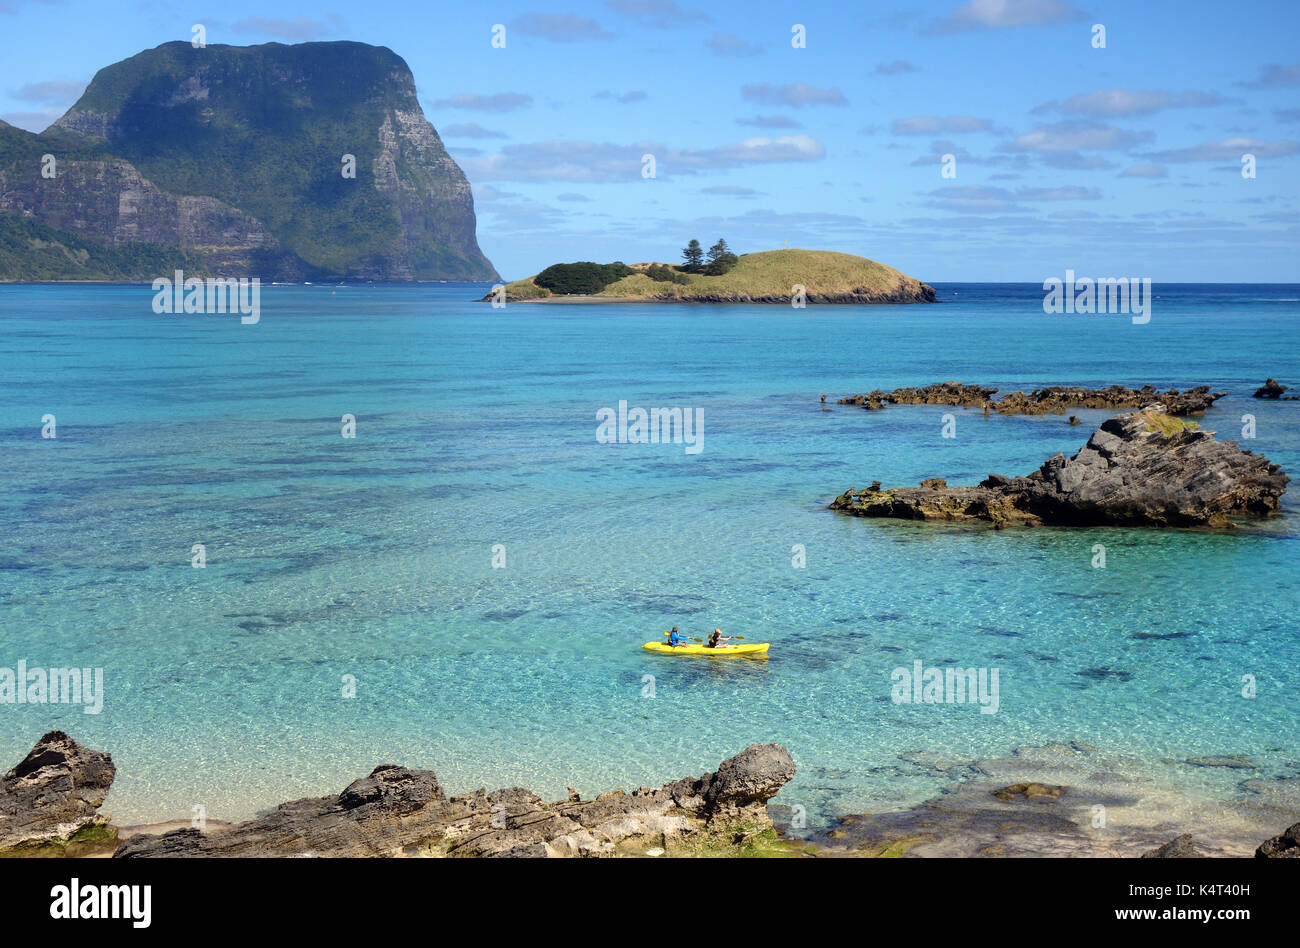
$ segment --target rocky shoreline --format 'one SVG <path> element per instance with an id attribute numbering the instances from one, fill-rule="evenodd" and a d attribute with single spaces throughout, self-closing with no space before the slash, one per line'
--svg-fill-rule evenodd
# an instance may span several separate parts
<path id="1" fill-rule="evenodd" d="M 568 799 L 550 803 L 518 786 L 448 797 L 433 772 L 383 764 L 336 795 L 290 801 L 250 821 L 232 824 L 211 820 L 202 828 L 174 823 L 124 829 L 99 812 L 116 772 L 110 756 L 55 730 L 43 736 L 24 759 L 0 779 L 0 856 L 151 858 L 236 857 L 450 857 L 877 856 L 1246 855 L 1239 845 L 1181 834 L 1157 846 L 1170 832 L 1164 821 L 1136 827 L 1124 809 L 1134 795 L 1132 788 L 1109 786 L 1108 790 L 1046 782 L 1061 777 L 1058 758 L 1096 750 L 1077 743 L 1021 750 L 1005 761 L 977 761 L 963 767 L 912 755 L 914 763 L 964 781 L 939 797 L 906 811 L 844 817 L 806 840 L 784 838 L 768 814 L 768 803 L 796 773 L 792 755 L 779 744 L 751 745 L 709 773 L 627 792 L 619 788 L 586 801 L 571 787 Z M 1080 812 L 1095 812 L 1098 800 L 1126 818 L 1126 834 L 1120 842 L 1086 829 Z M 1300 858 L 1300 822 L 1259 844 L 1254 854 L 1261 858 Z M 1238 836 L 1292 811 L 1275 805 L 1236 827 Z M 1003 785 L 997 778 L 1009 772 L 1033 778 Z M 981 778 L 966 783 L 965 770 Z"/>
<path id="2" fill-rule="evenodd" d="M 1217 442 L 1213 433 L 1171 416 L 1159 404 L 1108 419 L 1072 458 L 1057 453 L 1029 476 L 1009 477 L 993 473 L 976 487 L 949 487 L 943 478 L 924 479 L 918 487 L 884 489 L 878 480 L 865 490 L 848 489 L 830 504 L 830 509 L 858 516 L 937 521 L 985 521 L 997 526 L 1051 524 L 1088 526 L 1231 527 L 1236 519 L 1263 518 L 1277 511 L 1290 478 L 1264 456 L 1240 449 L 1235 441 Z"/>
<path id="3" fill-rule="evenodd" d="M 61 731 L 45 734 L 24 759 L 0 780 L 0 856 L 211 857 L 372 857 L 395 856 L 480 857 L 648 856 L 663 855 L 712 856 L 766 855 L 780 847 L 766 804 L 796 773 L 789 751 L 777 744 L 752 745 L 724 762 L 713 772 L 673 781 L 658 788 L 617 789 L 586 800 L 572 788 L 566 801 L 548 802 L 526 789 L 513 787 L 449 797 L 432 771 L 382 764 L 335 796 L 295 799 L 246 822 L 231 824 L 209 821 L 204 828 L 160 824 L 160 834 L 140 828 L 128 835 L 99 810 L 117 773 L 109 755 L 83 746 Z"/>
<path id="4" fill-rule="evenodd" d="M 1182 391 L 1176 389 L 1160 392 L 1150 385 L 1137 389 L 1116 385 L 1101 389 L 1073 386 L 1051 386 L 1026 393 L 1017 391 L 996 399 L 997 388 L 948 381 L 919 387 L 905 387 L 886 392 L 879 389 L 838 399 L 836 404 L 858 406 L 870 411 L 882 410 L 887 405 L 930 405 L 979 408 L 1004 414 L 1044 415 L 1064 413 L 1067 409 L 1084 408 L 1119 410 L 1139 408 L 1158 402 L 1173 416 L 1200 415 L 1228 393 L 1211 391 L 1207 384 Z"/>

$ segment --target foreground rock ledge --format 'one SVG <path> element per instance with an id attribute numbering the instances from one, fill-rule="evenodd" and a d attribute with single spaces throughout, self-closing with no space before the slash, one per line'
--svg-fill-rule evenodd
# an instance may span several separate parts
<path id="1" fill-rule="evenodd" d="M 1165 823 L 1138 829 L 1120 846 L 1099 847 L 1080 821 L 1076 799 L 1122 803 L 1123 798 L 1096 797 L 1096 788 L 1078 788 L 1028 779 L 1005 785 L 987 782 L 1001 764 L 1013 764 L 1016 771 L 1045 776 L 1054 758 L 1033 759 L 1032 749 L 1018 751 L 1009 760 L 971 762 L 981 780 L 967 781 L 908 811 L 844 817 L 806 841 L 778 840 L 766 804 L 796 773 L 790 754 L 778 744 L 753 745 L 721 764 L 716 772 L 627 793 L 619 789 L 584 803 L 572 788 L 567 801 L 549 804 L 519 787 L 447 798 L 433 773 L 384 764 L 337 795 L 289 802 L 254 820 L 232 826 L 209 821 L 208 830 L 182 829 L 153 836 L 142 831 L 119 844 L 116 831 L 98 811 L 115 775 L 110 757 L 56 731 L 45 735 L 0 786 L 4 856 L 59 856 L 114 855 L 123 857 L 314 856 L 772 856 L 994 856 L 1145 855 L 1155 858 L 1229 854 L 1217 839 L 1202 847 L 1184 834 L 1152 850 Z M 1300 858 L 1300 823 L 1259 845 L 1256 857 Z M 1039 749 L 1046 752 L 1096 750 L 1073 742 Z M 921 765 L 930 755 L 903 757 Z M 13 833 L 16 813 L 24 830 Z"/>
<path id="2" fill-rule="evenodd" d="M 1236 519 L 1266 516 L 1276 511 L 1290 478 L 1264 456 L 1240 449 L 1235 441 L 1217 442 L 1213 434 L 1169 415 L 1159 404 L 1108 419 L 1071 459 L 1057 453 L 1032 474 L 1015 478 L 992 474 L 978 486 L 949 488 L 942 478 L 926 479 L 916 488 L 882 489 L 877 481 L 864 491 L 850 490 L 836 498 L 830 509 L 863 516 L 940 521 L 985 521 L 997 524 L 1045 524 L 1177 527 L 1228 526 Z"/>
<path id="3" fill-rule="evenodd" d="M 447 797 L 433 772 L 389 765 L 377 767 L 369 776 L 353 782 L 336 797 L 309 798 L 286 803 L 257 819 L 209 834 L 187 828 L 155 836 L 132 836 L 117 849 L 114 857 L 293 856 L 483 856 L 540 857 L 670 854 L 728 854 L 741 851 L 747 842 L 776 836 L 765 805 L 795 774 L 795 765 L 787 749 L 777 744 L 754 745 L 722 763 L 716 772 L 678 780 L 656 789 L 616 790 L 586 802 L 576 798 L 550 804 L 521 787 Z"/>
<path id="4" fill-rule="evenodd" d="M 87 748 L 61 731 L 52 731 L 42 736 L 22 761 L 0 778 L 0 849 L 15 855 L 52 855 L 75 854 L 96 842 L 113 841 L 116 835 L 107 825 L 107 818 L 97 812 L 108 793 L 115 775 L 115 767 L 109 754 Z"/>

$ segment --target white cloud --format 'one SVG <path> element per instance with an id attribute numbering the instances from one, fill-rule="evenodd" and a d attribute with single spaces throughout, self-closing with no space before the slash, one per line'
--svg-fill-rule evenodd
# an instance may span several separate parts
<path id="1" fill-rule="evenodd" d="M 60 109 L 44 109 L 37 111 L 23 111 L 0 114 L 0 119 L 16 127 L 33 132 L 39 132 L 43 131 L 64 113 Z"/>
<path id="2" fill-rule="evenodd" d="M 701 10 L 690 8 L 683 8 L 671 0 L 606 0 L 605 6 L 618 12 L 658 28 L 669 29 L 697 22 L 708 22 L 711 18 Z"/>
<path id="3" fill-rule="evenodd" d="M 717 185 L 700 189 L 700 193 L 704 194 L 724 196 L 747 197 L 757 196 L 763 193 L 753 189 L 737 186 Z"/>
<path id="4" fill-rule="evenodd" d="M 1157 161 L 1170 162 L 1222 161 L 1240 161 L 1242 155 L 1248 153 L 1260 157 L 1274 158 L 1300 154 L 1300 142 L 1289 140 L 1268 141 L 1245 137 L 1237 137 L 1215 142 L 1208 142 L 1185 148 L 1157 152 L 1147 156 Z"/>
<path id="5" fill-rule="evenodd" d="M 918 71 L 918 67 L 908 61 L 902 60 L 895 60 L 890 62 L 878 64 L 873 71 L 873 75 L 894 75 Z"/>
<path id="6" fill-rule="evenodd" d="M 745 85 L 742 89 L 742 95 L 745 99 L 766 104 L 799 107 L 818 104 L 846 106 L 848 102 L 839 88 L 819 89 L 799 81 L 788 85 L 753 84 Z"/>
<path id="7" fill-rule="evenodd" d="M 533 100 L 529 95 L 517 93 L 500 93 L 491 95 L 471 94 L 461 94 L 438 100 L 434 103 L 434 108 L 449 108 L 485 111 L 511 111 L 530 106 Z"/>
<path id="8" fill-rule="evenodd" d="M 51 80 L 42 82 L 27 84 L 12 92 L 12 97 L 18 100 L 46 105 L 69 105 L 76 101 L 85 90 L 87 83 L 79 80 Z"/>
<path id="9" fill-rule="evenodd" d="M 324 24 L 304 16 L 287 19 L 260 17 L 255 16 L 242 19 L 234 24 L 233 30 L 238 33 L 272 37 L 293 42 L 304 42 L 318 39 L 329 34 L 332 30 Z"/>
<path id="10" fill-rule="evenodd" d="M 1102 196 L 1097 189 L 1074 186 L 1062 186 L 1047 188 L 1021 188 L 1014 191 L 1008 189 L 988 186 L 949 186 L 929 192 L 935 200 L 935 206 L 941 209 L 969 213 L 998 213 L 1016 210 L 1020 202 L 1047 202 L 1077 200 L 1097 200 Z"/>
<path id="11" fill-rule="evenodd" d="M 603 90 L 594 94 L 592 98 L 601 99 L 612 99 L 622 104 L 628 104 L 634 102 L 645 100 L 647 97 L 647 92 L 640 90 L 635 90 L 620 94 L 612 92 L 608 90 Z"/>
<path id="12" fill-rule="evenodd" d="M 744 57 L 757 55 L 761 52 L 761 48 L 731 33 L 715 32 L 705 43 L 706 47 L 710 49 L 715 55 Z"/>
<path id="13" fill-rule="evenodd" d="M 1252 82 L 1242 84 L 1249 88 L 1262 89 L 1295 86 L 1300 84 L 1300 64 L 1286 66 L 1273 64 L 1261 67 L 1259 78 Z"/>
<path id="14" fill-rule="evenodd" d="M 1081 10 L 1064 0 L 970 0 L 950 10 L 946 16 L 928 25 L 926 33 L 949 33 L 985 29 L 996 29 L 1047 25 L 1082 19 L 1085 15 Z"/>
<path id="15" fill-rule="evenodd" d="M 469 179 L 477 181 L 555 181 L 588 182 L 641 181 L 642 155 L 655 155 L 657 173 L 660 178 L 679 173 L 691 173 L 761 164 L 813 161 L 825 156 L 825 148 L 819 141 L 804 134 L 775 138 L 757 137 L 726 145 L 701 149 L 671 148 L 661 143 L 637 143 L 626 145 L 565 140 L 505 145 L 497 155 L 467 157 L 462 166 Z"/>
<path id="16" fill-rule="evenodd" d="M 1128 177 L 1152 179 L 1167 177 L 1168 171 L 1164 165 L 1152 163 L 1134 164 L 1120 173 L 1122 177 Z"/>
<path id="17" fill-rule="evenodd" d="M 1161 90 L 1108 89 L 1094 91 L 1073 96 L 1059 104 L 1053 102 L 1037 107 L 1034 112 L 1057 110 L 1065 114 L 1102 118 L 1149 115 L 1169 109 L 1210 107 L 1227 104 L 1231 101 L 1213 93 L 1188 90 L 1180 93 Z"/>
<path id="18" fill-rule="evenodd" d="M 893 120 L 891 130 L 894 135 L 930 135 L 942 133 L 956 134 L 992 131 L 994 127 L 991 120 L 965 116 L 918 116 Z"/>
<path id="19" fill-rule="evenodd" d="M 785 129 L 802 127 L 801 123 L 787 116 L 777 115 L 771 116 L 757 115 L 750 118 L 736 119 L 737 124 L 754 127 L 778 129 Z"/>
<path id="20" fill-rule="evenodd" d="M 448 124 L 441 129 L 441 137 L 487 139 L 491 138 L 499 139 L 508 137 L 505 133 L 485 128 L 475 123 Z"/>
<path id="21" fill-rule="evenodd" d="M 1081 121 L 1069 121 L 1048 125 L 1040 125 L 1033 131 L 1017 137 L 1010 143 L 1003 146 L 1004 150 L 1042 152 L 1075 151 L 1082 149 L 1099 150 L 1120 150 L 1130 148 L 1153 137 L 1152 132 L 1133 132 L 1098 123 Z"/>
<path id="22" fill-rule="evenodd" d="M 613 34 L 607 31 L 594 19 L 575 15 L 534 12 L 528 12 L 516 18 L 509 25 L 511 31 L 527 36 L 532 36 L 558 42 L 571 42 L 590 39 L 605 40 L 613 38 Z"/>

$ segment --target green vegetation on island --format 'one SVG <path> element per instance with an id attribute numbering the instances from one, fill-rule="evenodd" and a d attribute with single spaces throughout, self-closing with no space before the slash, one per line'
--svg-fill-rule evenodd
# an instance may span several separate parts
<path id="1" fill-rule="evenodd" d="M 576 262 L 578 263 L 552 265 L 533 278 L 535 284 L 557 295 L 588 294 L 598 293 L 607 286 L 631 274 L 633 270 L 621 262 L 601 265 L 591 262 Z"/>
<path id="2" fill-rule="evenodd" d="M 684 264 L 674 266 L 666 263 L 606 264 L 584 263 L 552 265 L 538 275 L 504 285 L 507 302 L 561 302 L 567 299 L 660 302 L 717 302 L 788 303 L 801 292 L 808 303 L 871 303 L 934 302 L 933 288 L 888 266 L 860 256 L 829 251 L 786 249 L 734 255 L 722 239 L 710 249 L 708 259 L 695 239 L 683 251 Z"/>

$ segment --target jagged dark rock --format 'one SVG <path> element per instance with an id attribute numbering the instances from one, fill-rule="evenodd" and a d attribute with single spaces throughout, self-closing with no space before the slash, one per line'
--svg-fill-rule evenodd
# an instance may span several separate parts
<path id="1" fill-rule="evenodd" d="M 1254 392 L 1252 397 L 1259 399 L 1269 399 L 1274 400 L 1283 399 L 1283 395 L 1290 387 L 1282 385 L 1272 378 L 1268 378 L 1264 384 Z M 1283 400 L 1297 400 L 1297 396 L 1291 396 Z"/>
<path id="2" fill-rule="evenodd" d="M 116 775 L 111 755 L 85 747 L 61 731 L 51 731 L 40 738 L 24 759 L 0 779 L 0 850 L 29 851 L 51 844 L 61 848 L 78 836 L 99 835 L 93 831 L 106 827 L 107 818 L 98 813 Z"/>
<path id="3" fill-rule="evenodd" d="M 1141 858 L 1199 858 L 1204 855 L 1197 848 L 1193 838 L 1190 834 L 1182 834 L 1162 845 L 1144 853 Z"/>
<path id="4" fill-rule="evenodd" d="M 906 387 L 887 392 L 877 389 L 865 394 L 858 394 L 839 399 L 838 404 L 855 405 L 871 410 L 880 410 L 887 404 L 917 404 L 982 407 L 991 400 L 997 389 L 950 381 L 919 387 Z"/>
<path id="5" fill-rule="evenodd" d="M 1055 386 L 1034 390 L 1029 393 L 1013 392 L 999 399 L 992 398 L 999 389 L 951 381 L 919 387 L 906 387 L 887 392 L 878 389 L 866 394 L 858 394 L 839 399 L 838 404 L 855 405 L 871 410 L 880 410 L 887 404 L 975 407 L 1007 414 L 1061 414 L 1072 408 L 1133 409 L 1159 401 L 1169 414 L 1181 416 L 1201 414 L 1226 392 L 1213 392 L 1205 385 L 1182 391 L 1171 389 L 1162 393 L 1149 385 L 1137 390 L 1115 385 L 1102 389 L 1073 386 Z"/>
<path id="6" fill-rule="evenodd" d="M 1240 449 L 1234 441 L 1218 442 L 1211 433 L 1174 418 L 1157 406 L 1107 419 L 1073 458 L 1057 453 L 1029 476 L 1012 478 L 993 474 L 976 487 L 849 490 L 835 499 L 830 508 L 861 516 L 950 521 L 981 520 L 999 524 L 1042 524 L 1185 527 L 1230 525 L 1235 518 L 1263 517 L 1276 511 L 1290 478 L 1264 456 Z"/>
<path id="7" fill-rule="evenodd" d="M 722 763 L 716 772 L 672 782 L 658 789 L 616 790 L 584 802 L 574 790 L 565 801 L 550 803 L 521 787 L 446 797 L 433 773 L 384 764 L 334 797 L 309 798 L 286 803 L 256 819 L 208 833 L 186 828 L 158 835 L 136 835 L 123 842 L 114 855 L 121 858 L 221 856 L 387 856 L 414 855 L 500 857 L 606 856 L 705 845 L 710 840 L 721 840 L 720 846 L 772 829 L 765 805 L 795 773 L 794 761 L 780 744 L 754 745 Z"/>
<path id="8" fill-rule="evenodd" d="M 1266 841 L 1257 848 L 1255 854 L 1256 858 L 1300 858 L 1300 822 L 1289 827 L 1281 834 Z"/>

